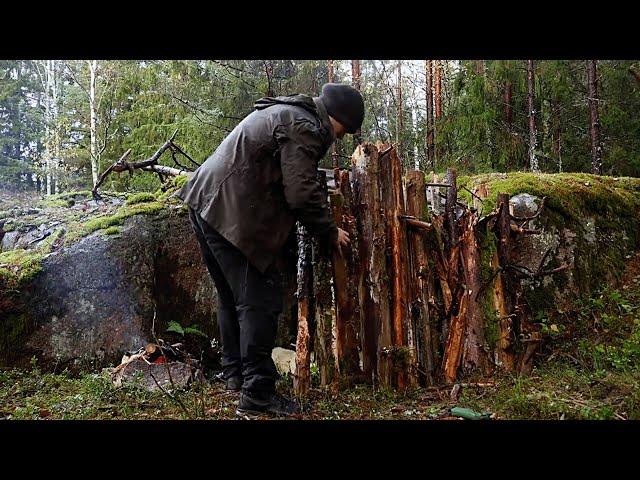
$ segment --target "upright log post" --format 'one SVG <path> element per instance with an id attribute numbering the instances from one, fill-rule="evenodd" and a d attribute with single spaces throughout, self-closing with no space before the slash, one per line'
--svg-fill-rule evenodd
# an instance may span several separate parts
<path id="1" fill-rule="evenodd" d="M 357 266 L 359 262 L 358 239 L 355 217 L 355 212 L 349 170 L 341 170 L 339 188 L 343 198 L 343 205 L 342 228 L 349 233 L 351 241 L 350 248 L 345 250 L 343 259 L 346 263 L 347 283 L 347 293 L 350 305 L 350 316 L 345 319 L 345 366 L 351 374 L 360 374 L 360 356 L 358 344 L 361 326 L 361 311 L 358 299 L 358 279 Z"/>
<path id="2" fill-rule="evenodd" d="M 415 354 L 413 338 L 414 334 L 410 321 L 407 297 L 408 289 L 408 254 L 406 230 L 399 217 L 405 214 L 401 164 L 395 149 L 391 150 L 379 160 L 383 175 L 382 189 L 387 227 L 388 245 L 390 256 L 389 269 L 389 276 L 392 281 L 391 290 L 392 306 L 391 310 L 392 326 L 392 345 L 391 353 L 394 363 L 395 383 L 400 390 L 415 385 L 416 381 L 415 372 Z"/>
<path id="3" fill-rule="evenodd" d="M 487 366 L 487 358 L 484 348 L 485 340 L 483 318 L 483 313 L 478 296 L 481 288 L 480 269 L 480 252 L 475 230 L 478 219 L 477 215 L 467 211 L 461 239 L 461 255 L 465 286 L 464 295 L 467 296 L 466 329 L 463 349 L 462 364 L 467 371 L 476 370 L 485 373 Z"/>
<path id="4" fill-rule="evenodd" d="M 335 309 L 334 309 L 331 283 L 332 273 L 332 267 L 328 252 L 321 250 L 321 245 L 314 239 L 312 252 L 313 260 L 313 283 L 315 298 L 315 306 L 314 313 L 315 317 L 316 337 L 314 344 L 314 352 L 319 371 L 321 386 L 327 386 L 333 383 L 335 378 L 335 358 L 333 352 L 333 337 L 332 328 Z M 325 196 L 327 192 L 326 174 L 323 170 L 318 172 L 320 184 L 324 187 Z"/>
<path id="5" fill-rule="evenodd" d="M 377 149 L 368 143 L 357 146 L 352 158 L 353 178 L 353 208 L 356 213 L 356 223 L 358 242 L 358 266 L 357 273 L 358 301 L 361 311 L 361 329 L 360 333 L 363 363 L 363 373 L 369 378 L 374 379 L 377 375 L 377 359 L 378 333 L 380 329 L 381 318 L 384 308 L 380 306 L 380 294 L 379 289 L 384 286 L 377 281 L 379 274 L 380 256 L 374 257 L 374 250 L 379 251 L 375 246 L 385 239 L 373 235 L 383 226 L 379 224 L 380 208 L 379 187 L 377 157 Z"/>
<path id="6" fill-rule="evenodd" d="M 350 287 L 349 264 L 352 259 L 351 252 L 343 252 L 344 256 L 335 251 L 332 258 L 333 268 L 333 281 L 336 309 L 334 333 L 336 364 L 337 372 L 341 375 L 346 376 L 355 373 L 359 370 L 359 355 L 357 347 L 357 330 L 355 317 L 355 285 Z M 340 171 L 336 170 L 334 176 L 337 186 L 341 193 L 330 195 L 330 203 L 335 221 L 337 226 L 347 231 L 354 231 L 349 224 L 349 216 L 350 207 L 347 202 L 350 198 L 350 190 L 348 170 L 344 176 Z M 346 197 L 342 192 L 346 193 Z"/>
<path id="7" fill-rule="evenodd" d="M 500 272 L 494 286 L 494 305 L 499 316 L 500 335 L 495 352 L 495 363 L 504 370 L 510 372 L 514 370 L 513 333 L 513 324 L 512 315 L 513 307 L 509 292 L 511 292 L 508 270 L 510 263 L 510 235 L 509 194 L 499 193 L 497 199 L 499 211 L 496 226 L 496 231 L 498 239 L 497 246 L 497 255 Z"/>
<path id="8" fill-rule="evenodd" d="M 312 246 L 311 236 L 305 227 L 298 223 L 297 229 L 298 251 L 297 279 L 298 325 L 296 348 L 296 373 L 294 377 L 294 390 L 297 395 L 303 395 L 308 392 L 310 385 L 310 329 L 310 322 L 314 315 L 313 308 L 313 279 Z"/>
<path id="9" fill-rule="evenodd" d="M 424 373 L 425 385 L 434 385 L 434 355 L 432 341 L 432 328 L 429 309 L 429 300 L 433 295 L 430 289 L 433 275 L 429 268 L 428 256 L 423 233 L 413 230 L 409 230 L 408 235 L 410 255 L 411 314 L 416 334 L 416 350 L 417 363 Z M 407 214 L 419 218 L 426 218 L 427 209 L 424 174 L 420 171 L 414 170 L 407 173 L 406 189 L 407 199 Z"/>
<path id="10" fill-rule="evenodd" d="M 457 171 L 453 168 L 448 168 L 445 181 L 450 187 L 446 188 L 445 221 L 447 236 L 447 249 L 444 250 L 448 252 L 447 262 L 448 286 L 452 293 L 452 304 L 449 310 L 450 315 L 457 305 L 453 304 L 457 296 L 455 291 L 458 287 L 459 254 L 458 233 L 458 229 L 456 216 L 457 206 Z M 446 317 L 442 327 L 443 338 L 447 339 L 449 335 L 448 331 L 450 322 Z"/>

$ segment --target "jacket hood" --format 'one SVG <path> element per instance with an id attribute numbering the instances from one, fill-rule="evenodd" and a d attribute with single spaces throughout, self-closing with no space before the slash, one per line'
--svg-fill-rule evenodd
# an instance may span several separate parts
<path id="1" fill-rule="evenodd" d="M 288 96 L 268 97 L 262 98 L 255 102 L 254 106 L 256 110 L 261 110 L 277 104 L 284 104 L 301 107 L 316 115 L 318 114 L 317 108 L 313 98 L 307 95 L 299 94 L 293 94 Z"/>

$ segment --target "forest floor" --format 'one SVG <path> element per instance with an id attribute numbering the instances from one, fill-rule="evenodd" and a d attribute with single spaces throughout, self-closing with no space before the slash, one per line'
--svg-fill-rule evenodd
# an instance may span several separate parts
<path id="1" fill-rule="evenodd" d="M 357 385 L 334 394 L 314 387 L 306 399 L 302 419 L 386 419 L 390 420 L 451 419 L 450 409 L 455 406 L 469 408 L 477 412 L 491 414 L 493 419 L 640 419 L 640 254 L 628 260 L 628 266 L 618 288 L 607 287 L 588 298 L 577 300 L 572 311 L 558 311 L 537 319 L 542 325 L 545 341 L 536 366 L 529 377 L 496 375 L 488 379 L 468 379 L 454 395 L 451 386 L 424 388 L 403 392 L 375 389 L 369 385 Z M 114 387 L 107 375 L 100 373 L 72 374 L 66 371 L 57 373 L 43 372 L 34 361 L 30 370 L 0 370 L 0 418 L 9 419 L 234 419 L 238 394 L 226 392 L 216 383 L 195 384 L 184 390 L 174 390 L 168 395 L 162 392 L 151 393 L 134 385 Z M 283 393 L 291 394 L 291 378 L 279 380 L 278 389 Z"/>

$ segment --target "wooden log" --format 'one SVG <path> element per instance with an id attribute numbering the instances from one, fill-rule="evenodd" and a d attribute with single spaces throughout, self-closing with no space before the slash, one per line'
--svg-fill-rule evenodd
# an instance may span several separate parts
<path id="1" fill-rule="evenodd" d="M 318 366 L 321 386 L 329 386 L 335 381 L 335 359 L 333 351 L 333 329 L 335 310 L 331 283 L 332 281 L 332 265 L 328 252 L 323 250 L 321 245 L 314 238 L 312 251 L 313 263 L 313 282 L 315 306 L 314 312 L 316 337 L 313 343 L 316 362 Z M 319 180 L 326 192 L 327 185 L 325 172 L 319 172 Z"/>
<path id="2" fill-rule="evenodd" d="M 462 349 L 463 337 L 465 330 L 465 321 L 469 295 L 462 295 L 457 315 L 452 316 L 450 322 L 443 360 L 443 377 L 446 383 L 452 383 L 455 381 L 462 354 Z"/>
<path id="3" fill-rule="evenodd" d="M 448 168 L 446 178 L 446 183 L 452 187 L 447 189 L 445 210 L 448 239 L 448 244 L 450 249 L 453 250 L 453 248 L 458 242 L 458 237 L 456 216 L 457 196 L 457 173 L 455 168 Z"/>
<path id="4" fill-rule="evenodd" d="M 360 324 L 353 318 L 357 315 L 355 310 L 356 290 L 356 285 L 349 281 L 354 279 L 351 273 L 353 269 L 353 244 L 350 249 L 344 251 L 342 256 L 337 251 L 332 256 L 333 274 L 333 282 L 336 310 L 334 329 L 334 350 L 336 361 L 337 373 L 345 378 L 359 371 L 359 354 L 357 346 L 357 330 Z M 350 200 L 351 195 L 348 171 L 344 171 L 345 175 L 336 170 L 335 172 L 336 186 L 340 189 L 340 193 L 330 195 L 330 203 L 334 217 L 337 226 L 352 234 L 354 233 L 353 223 L 350 219 Z"/>
<path id="5" fill-rule="evenodd" d="M 457 203 L 457 174 L 455 169 L 449 168 L 445 178 L 445 183 L 451 186 L 446 191 L 446 201 L 444 211 L 444 227 L 440 233 L 446 233 L 444 245 L 443 258 L 444 266 L 447 273 L 447 285 L 451 292 L 451 301 L 446 315 L 443 320 L 442 327 L 442 337 L 445 344 L 448 342 L 450 321 L 456 313 L 459 306 L 461 291 L 459 283 L 459 254 L 458 231 L 456 215 Z"/>
<path id="6" fill-rule="evenodd" d="M 512 290 L 507 271 L 510 261 L 510 238 L 511 230 L 510 226 L 509 195 L 504 193 L 499 193 L 497 200 L 499 211 L 496 223 L 497 245 L 497 251 L 498 263 L 501 270 L 494 285 L 494 303 L 499 315 L 499 324 L 500 334 L 495 353 L 495 363 L 504 370 L 510 372 L 514 370 L 513 333 L 513 319 L 512 315 L 513 306 L 510 296 Z"/>
<path id="7" fill-rule="evenodd" d="M 340 170 L 339 188 L 343 198 L 342 228 L 349 233 L 351 241 L 350 248 L 345 250 L 343 259 L 346 263 L 347 283 L 347 291 L 350 315 L 344 319 L 345 329 L 345 346 L 343 364 L 344 370 L 351 375 L 361 375 L 360 362 L 360 355 L 358 345 L 361 326 L 361 310 L 358 300 L 358 266 L 359 262 L 358 239 L 350 177 L 349 170 Z"/>
<path id="8" fill-rule="evenodd" d="M 386 212 L 382 190 L 382 186 L 389 181 L 388 176 L 389 170 L 382 161 L 379 153 L 389 150 L 383 143 L 377 142 L 371 153 L 372 177 L 378 182 L 371 186 L 375 194 L 371 196 L 372 242 L 373 246 L 370 258 L 370 293 L 373 300 L 376 316 L 376 349 L 377 379 L 382 386 L 391 386 L 392 366 L 391 357 L 386 353 L 392 346 L 392 322 L 390 282 L 391 278 L 387 269 L 390 253 L 390 240 L 386 226 Z"/>
<path id="9" fill-rule="evenodd" d="M 382 156 L 380 164 L 383 174 L 384 180 L 381 185 L 386 219 L 390 253 L 389 274 L 391 281 L 391 290 L 392 342 L 395 362 L 394 369 L 394 382 L 398 389 L 403 389 L 415 385 L 417 379 L 415 375 L 415 351 L 412 347 L 414 334 L 410 321 L 407 294 L 408 294 L 408 250 L 406 230 L 398 217 L 405 214 L 402 179 L 401 162 L 396 152 L 393 148 L 388 155 Z"/>
<path id="10" fill-rule="evenodd" d="M 434 256 L 436 271 L 441 290 L 443 297 L 445 315 L 448 316 L 450 313 L 453 299 L 451 290 L 449 283 L 448 264 L 445 251 L 443 247 L 443 238 L 442 234 L 443 226 L 443 216 L 437 216 L 432 219 L 432 224 L 434 227 L 435 247 L 433 252 Z"/>
<path id="11" fill-rule="evenodd" d="M 416 358 L 418 366 L 424 373 L 424 379 L 427 386 L 434 385 L 434 355 L 432 341 L 432 328 L 429 309 L 429 299 L 434 294 L 429 290 L 431 283 L 428 277 L 434 276 L 429 267 L 428 256 L 423 235 L 417 232 L 408 232 L 410 268 L 410 277 L 412 313 L 412 319 L 416 336 Z M 421 171 L 414 170 L 407 173 L 406 180 L 407 214 L 416 217 L 424 216 L 427 210 L 424 175 Z"/>
<path id="12" fill-rule="evenodd" d="M 357 272 L 358 302 L 361 312 L 361 327 L 360 334 L 362 354 L 363 372 L 368 378 L 375 379 L 377 370 L 377 339 L 376 326 L 380 319 L 379 301 L 376 295 L 377 286 L 372 280 L 372 275 L 375 275 L 375 266 L 373 261 L 374 237 L 374 227 L 379 211 L 379 189 L 377 165 L 377 149 L 370 144 L 363 144 L 357 147 L 352 157 L 353 183 L 353 207 L 356 219 L 358 257 Z"/>
<path id="13" fill-rule="evenodd" d="M 304 395 L 308 392 L 310 385 L 310 328 L 309 324 L 313 314 L 313 280 L 312 247 L 311 236 L 307 230 L 302 224 L 298 223 L 297 228 L 298 252 L 297 278 L 298 326 L 296 345 L 296 372 L 294 376 L 294 391 L 296 395 Z"/>
<path id="14" fill-rule="evenodd" d="M 462 362 L 463 369 L 467 371 L 477 371 L 484 374 L 487 370 L 487 357 L 484 349 L 485 339 L 484 333 L 483 312 L 478 296 L 481 288 L 480 269 L 480 252 L 476 236 L 477 215 L 468 212 L 465 217 L 461 239 L 461 256 L 465 285 L 465 296 L 467 296 L 466 325 Z"/>

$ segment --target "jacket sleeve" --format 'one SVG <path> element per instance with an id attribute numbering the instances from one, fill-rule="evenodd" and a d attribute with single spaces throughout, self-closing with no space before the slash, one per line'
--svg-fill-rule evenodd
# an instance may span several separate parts
<path id="1" fill-rule="evenodd" d="M 326 197 L 318 180 L 317 172 L 318 162 L 325 152 L 326 148 L 323 144 L 322 137 L 316 126 L 306 120 L 299 120 L 290 125 L 282 125 L 276 128 L 275 136 L 279 146 L 285 198 L 294 215 L 314 234 L 329 245 L 333 245 L 337 238 L 337 228 L 332 215 L 328 207 Z"/>

